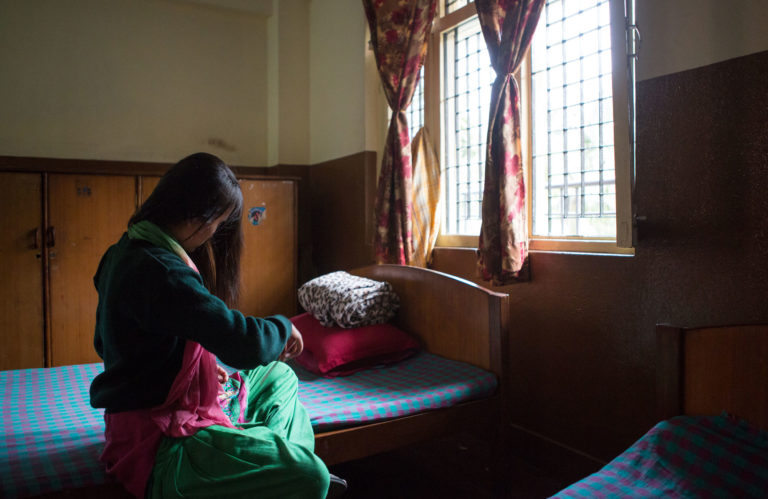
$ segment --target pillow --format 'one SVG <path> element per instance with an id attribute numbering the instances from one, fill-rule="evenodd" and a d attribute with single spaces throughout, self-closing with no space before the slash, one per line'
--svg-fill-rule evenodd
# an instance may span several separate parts
<path id="1" fill-rule="evenodd" d="M 298 300 L 304 310 L 312 314 L 324 327 L 336 326 L 350 328 L 386 323 L 393 317 L 399 306 L 399 299 L 389 283 L 352 275 L 343 271 L 337 271 L 316 278 L 302 285 L 298 291 Z"/>
<path id="2" fill-rule="evenodd" d="M 390 364 L 409 357 L 418 351 L 420 346 L 415 338 L 389 323 L 352 328 L 325 327 L 308 312 L 290 319 L 302 335 L 304 342 L 304 352 L 294 360 L 302 367 L 315 374 L 329 377 L 344 376 L 379 365 Z"/>

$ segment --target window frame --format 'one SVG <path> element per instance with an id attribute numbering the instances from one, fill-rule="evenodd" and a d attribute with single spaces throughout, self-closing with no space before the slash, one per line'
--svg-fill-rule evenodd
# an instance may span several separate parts
<path id="1" fill-rule="evenodd" d="M 613 113 L 616 196 L 616 238 L 554 237 L 533 236 L 532 231 L 533 226 L 532 195 L 532 149 L 531 72 L 530 47 L 519 69 L 514 75 L 519 84 L 521 101 L 521 142 L 525 163 L 525 172 L 529 251 L 592 253 L 634 255 L 633 238 L 633 212 L 632 199 L 633 165 L 630 131 L 630 101 L 631 97 L 630 86 L 633 75 L 628 72 L 627 35 L 633 0 L 609 0 L 611 20 Z M 439 133 L 432 133 L 435 148 L 439 153 L 441 165 L 445 165 L 445 152 L 442 146 L 445 140 L 441 109 L 443 100 L 441 80 L 441 63 L 444 53 L 442 42 L 442 33 L 477 15 L 474 1 L 448 14 L 444 14 L 444 2 L 440 1 L 429 39 L 429 48 L 424 65 L 424 125 L 431 131 L 439 129 Z M 477 248 L 478 235 L 443 234 L 441 230 L 436 243 L 438 247 L 454 247 Z M 621 46 L 624 50 L 616 50 L 612 48 Z"/>

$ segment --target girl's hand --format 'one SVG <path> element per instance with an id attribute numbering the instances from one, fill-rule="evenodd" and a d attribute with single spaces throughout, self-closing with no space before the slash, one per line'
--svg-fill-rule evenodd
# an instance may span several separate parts
<path id="1" fill-rule="evenodd" d="M 291 334 L 286 343 L 285 348 L 277 360 L 286 361 L 296 357 L 302 353 L 303 349 L 303 339 L 301 334 L 295 326 L 293 326 Z"/>
<path id="2" fill-rule="evenodd" d="M 228 374 L 226 370 L 219 365 L 217 363 L 217 375 L 219 384 L 225 384 L 228 379 Z"/>

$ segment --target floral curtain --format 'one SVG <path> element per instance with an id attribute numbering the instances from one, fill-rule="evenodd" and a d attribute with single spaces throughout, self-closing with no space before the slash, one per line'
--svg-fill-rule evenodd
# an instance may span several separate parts
<path id="1" fill-rule="evenodd" d="M 371 42 L 386 97 L 392 113 L 383 154 L 375 206 L 376 226 L 374 248 L 378 263 L 410 264 L 413 255 L 411 210 L 412 170 L 407 121 L 404 111 L 411 102 L 426 51 L 426 46 L 438 0 L 362 0 L 370 28 Z"/>
<path id="2" fill-rule="evenodd" d="M 546 0 L 476 0 L 476 6 L 485 41 L 496 76 L 491 95 L 491 109 L 487 140 L 484 193 L 482 207 L 482 222 L 478 248 L 478 270 L 483 279 L 501 285 L 525 279 L 528 267 L 527 251 L 528 247 L 527 234 L 526 197 L 520 138 L 519 94 L 517 83 L 512 75 L 518 68 L 529 46 Z"/>
<path id="3" fill-rule="evenodd" d="M 411 147 L 413 166 L 413 190 L 412 194 L 413 218 L 413 257 L 410 264 L 414 266 L 427 267 L 431 260 L 432 252 L 435 246 L 439 230 L 439 218 L 437 212 L 441 195 L 441 174 L 439 162 L 426 128 L 422 127 L 416 134 L 412 142 Z"/>

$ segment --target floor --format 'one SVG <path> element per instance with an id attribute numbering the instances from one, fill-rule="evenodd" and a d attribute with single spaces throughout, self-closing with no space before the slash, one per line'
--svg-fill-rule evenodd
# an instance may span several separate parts
<path id="1" fill-rule="evenodd" d="M 500 472 L 492 473 L 487 465 L 488 445 L 467 435 L 456 437 L 449 437 L 414 446 L 401 450 L 331 467 L 331 472 L 347 480 L 349 487 L 343 499 L 424 498 L 467 498 L 476 499 L 521 498 L 530 499 L 547 498 L 569 484 L 542 471 L 520 459 L 511 456 Z"/>

